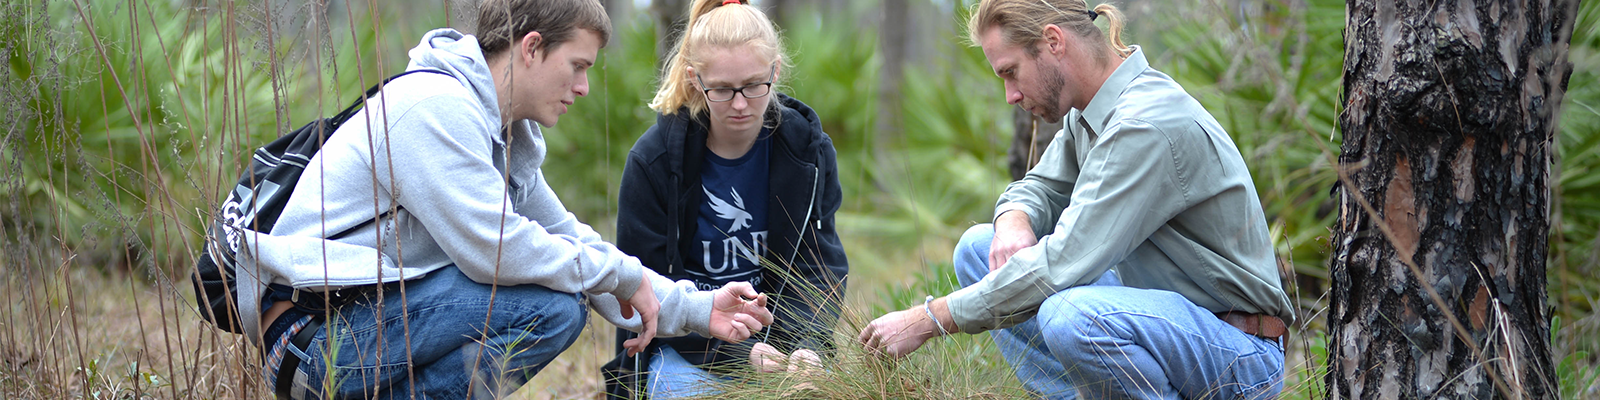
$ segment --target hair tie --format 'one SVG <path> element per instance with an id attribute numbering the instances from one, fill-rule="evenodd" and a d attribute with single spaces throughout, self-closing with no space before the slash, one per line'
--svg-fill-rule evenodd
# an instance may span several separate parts
<path id="1" fill-rule="evenodd" d="M 740 4 L 742 0 L 724 0 L 721 5 L 736 4 Z"/>
<path id="2" fill-rule="evenodd" d="M 1087 11 L 1089 18 L 1091 21 L 1095 20 L 1099 13 L 1092 9 L 1091 9 Z"/>

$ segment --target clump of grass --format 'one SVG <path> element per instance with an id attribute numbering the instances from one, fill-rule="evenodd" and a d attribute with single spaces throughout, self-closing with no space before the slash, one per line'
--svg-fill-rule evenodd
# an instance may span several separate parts
<path id="1" fill-rule="evenodd" d="M 769 276 L 788 282 L 787 288 L 804 290 L 802 298 L 816 299 L 823 304 L 802 303 L 794 306 L 839 310 L 839 321 L 825 325 L 831 328 L 819 340 L 833 345 L 831 351 L 825 351 L 822 369 L 804 373 L 766 373 L 753 370 L 746 355 L 738 355 L 736 362 L 711 367 L 725 373 L 727 380 L 709 383 L 718 394 L 705 397 L 752 399 L 946 399 L 950 398 L 1001 399 L 1024 398 L 1028 396 L 987 335 L 955 335 L 933 339 L 912 355 L 897 360 L 870 353 L 858 343 L 856 338 L 862 327 L 885 312 L 921 304 L 923 294 L 943 295 L 957 288 L 953 272 L 948 264 L 932 266 L 907 286 L 887 288 L 885 296 L 854 303 L 817 291 L 799 280 L 792 268 L 768 262 Z"/>
<path id="2" fill-rule="evenodd" d="M 826 363 L 825 370 L 810 374 L 762 373 L 746 369 L 732 375 L 733 381 L 714 385 L 722 394 L 731 398 L 764 399 L 804 398 L 809 399 L 949 399 L 953 398 L 1008 399 L 1031 397 L 1020 385 L 985 335 L 961 335 L 932 340 L 919 351 L 903 359 L 893 360 L 867 353 L 862 347 L 853 344 L 855 332 L 844 332 L 852 329 L 842 329 L 833 339 L 843 344 Z M 846 323 L 842 326 L 854 328 L 861 324 Z"/>

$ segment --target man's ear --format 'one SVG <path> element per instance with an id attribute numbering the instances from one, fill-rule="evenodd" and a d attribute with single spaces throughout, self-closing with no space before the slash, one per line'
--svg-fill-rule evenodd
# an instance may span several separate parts
<path id="1" fill-rule="evenodd" d="M 542 57 L 546 55 L 542 53 L 542 35 L 536 31 L 531 31 L 515 42 L 515 58 L 530 66 L 535 60 L 535 56 Z"/>
<path id="2" fill-rule="evenodd" d="M 1053 55 L 1062 55 L 1065 51 L 1067 44 L 1067 40 L 1065 32 L 1058 26 L 1054 24 L 1048 24 L 1043 28 L 1041 44 L 1045 46 L 1044 50 Z"/>

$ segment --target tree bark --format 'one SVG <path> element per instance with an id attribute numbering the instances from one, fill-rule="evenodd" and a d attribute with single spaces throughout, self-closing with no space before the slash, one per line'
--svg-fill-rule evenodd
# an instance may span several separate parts
<path id="1" fill-rule="evenodd" d="M 1559 392 L 1550 349 L 1545 287 L 1550 205 L 1550 176 L 1559 109 L 1572 68 L 1566 56 L 1576 15 L 1577 0 L 1422 2 L 1348 0 L 1344 84 L 1345 110 L 1339 122 L 1343 134 L 1339 217 L 1332 237 L 1329 372 L 1325 377 L 1330 398 L 1555 398 Z"/>
<path id="2" fill-rule="evenodd" d="M 601 0 L 602 5 L 612 22 L 614 33 L 621 30 L 622 26 L 627 24 L 632 15 L 633 8 L 633 2 L 630 0 Z"/>
<path id="3" fill-rule="evenodd" d="M 935 25 L 925 22 L 938 20 L 936 11 L 930 2 L 919 0 L 884 0 L 874 12 L 878 22 L 878 52 L 882 61 L 878 76 L 877 115 L 873 135 L 879 152 L 897 146 L 904 130 L 903 115 L 903 86 L 906 82 L 906 71 L 914 67 L 923 68 L 922 72 L 929 72 L 927 60 L 932 48 L 929 38 L 935 37 Z"/>
<path id="4" fill-rule="evenodd" d="M 1009 172 L 1012 180 L 1020 180 L 1039 160 L 1042 154 L 1057 132 L 1064 127 L 1063 122 L 1051 123 L 1018 106 L 1014 106 L 1014 135 L 1007 154 Z"/>
<path id="5" fill-rule="evenodd" d="M 884 0 L 879 11 L 882 21 L 879 27 L 879 51 L 882 61 L 878 83 L 878 114 L 874 136 L 880 150 L 891 148 L 898 137 L 903 126 L 899 118 L 901 114 L 901 88 L 909 54 L 913 47 L 908 5 L 908 0 Z"/>
<path id="6" fill-rule="evenodd" d="M 658 69 L 668 61 L 667 56 L 673 51 L 679 37 L 688 19 L 689 7 L 692 2 L 688 0 L 652 0 L 649 10 L 652 15 L 655 25 L 657 43 Z"/>
<path id="7" fill-rule="evenodd" d="M 478 0 L 443 0 L 448 15 L 447 22 L 451 28 L 464 33 L 476 35 L 476 28 L 478 16 L 477 8 Z"/>
<path id="8" fill-rule="evenodd" d="M 805 7 L 809 1 L 803 0 L 768 0 L 761 3 L 766 6 L 765 10 L 771 19 L 781 27 L 787 27 L 799 23 L 796 19 L 802 17 L 802 13 L 806 12 Z M 818 11 L 813 4 L 810 13 L 815 13 Z"/>

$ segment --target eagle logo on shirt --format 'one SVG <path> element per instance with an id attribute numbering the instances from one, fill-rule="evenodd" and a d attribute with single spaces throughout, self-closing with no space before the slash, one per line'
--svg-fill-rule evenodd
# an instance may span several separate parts
<path id="1" fill-rule="evenodd" d="M 732 220 L 732 223 L 727 233 L 733 233 L 750 226 L 749 222 L 752 218 L 751 214 L 744 210 L 745 207 L 741 197 L 738 193 L 736 189 L 730 189 L 732 198 L 735 201 L 731 204 L 713 194 L 702 186 L 702 189 L 711 203 L 711 207 L 717 214 L 719 218 Z"/>

